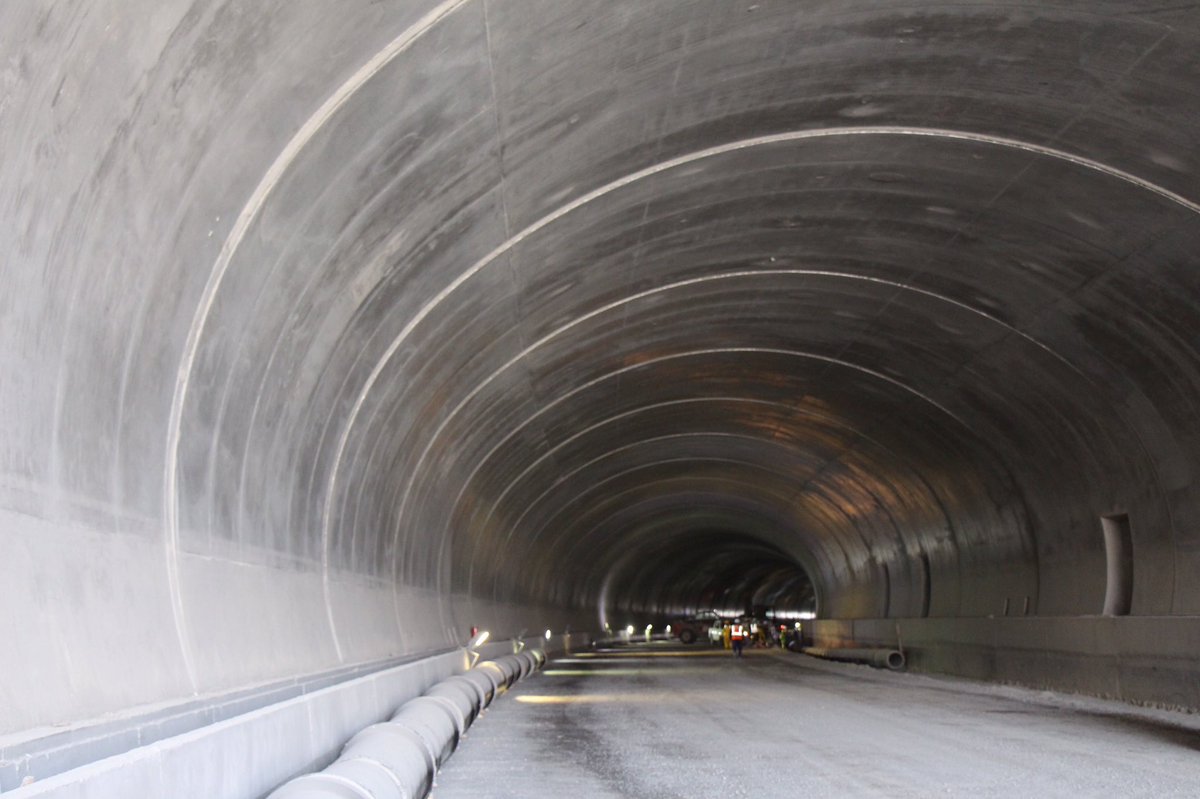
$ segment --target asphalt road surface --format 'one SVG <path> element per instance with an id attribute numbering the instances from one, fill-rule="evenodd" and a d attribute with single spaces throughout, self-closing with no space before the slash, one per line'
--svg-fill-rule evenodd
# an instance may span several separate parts
<path id="1" fill-rule="evenodd" d="M 929 676 L 885 672 L 851 664 L 831 663 L 789 653 L 751 650 L 739 661 L 723 650 L 656 643 L 577 653 L 557 660 L 495 700 L 444 767 L 432 795 L 436 799 L 486 799 L 548 797 L 930 797 L 1200 797 L 1200 717 L 1087 698 Z"/>

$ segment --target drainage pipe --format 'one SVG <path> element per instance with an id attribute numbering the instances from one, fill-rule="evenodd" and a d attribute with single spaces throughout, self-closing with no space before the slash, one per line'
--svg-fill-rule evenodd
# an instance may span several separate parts
<path id="1" fill-rule="evenodd" d="M 439 701 L 451 709 L 459 736 L 463 735 L 476 718 L 478 714 L 477 694 L 472 686 L 444 681 L 433 686 L 425 693 L 424 697 Z"/>
<path id="2" fill-rule="evenodd" d="M 432 697 L 419 697 L 406 703 L 392 717 L 389 723 L 403 726 L 417 734 L 437 767 L 441 766 L 459 744 L 460 736 L 456 722 L 445 706 Z"/>
<path id="3" fill-rule="evenodd" d="M 469 726 L 497 695 L 544 665 L 547 656 L 540 650 L 525 651 L 484 662 L 466 672 L 435 684 L 425 694 L 401 705 L 388 721 L 369 726 L 358 733 L 346 744 L 337 760 L 323 771 L 295 778 L 271 793 L 267 799 L 422 799 L 430 792 L 436 772 L 452 753 Z"/>
<path id="4" fill-rule="evenodd" d="M 879 668 L 885 668 L 896 671 L 903 670 L 906 666 L 906 656 L 898 650 L 886 648 L 842 648 L 806 647 L 801 650 L 804 654 L 830 660 L 863 663 Z"/>

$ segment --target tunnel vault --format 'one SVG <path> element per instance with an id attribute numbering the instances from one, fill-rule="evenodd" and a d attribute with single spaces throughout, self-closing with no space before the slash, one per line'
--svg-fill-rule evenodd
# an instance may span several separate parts
<path id="1" fill-rule="evenodd" d="M 806 574 L 826 620 L 1098 617 L 1109 589 L 1104 519 L 1125 519 L 1122 576 L 1129 619 L 1195 618 L 1200 610 L 1196 414 L 1200 389 L 1198 13 L 1117 3 L 952 3 L 471 0 L 363 4 L 174 2 L 8 3 L 0 13 L 0 235 L 5 244 L 0 312 L 0 589 L 11 609 L 0 622 L 0 732 L 458 644 L 472 625 L 500 632 L 592 627 L 606 608 L 659 617 L 737 597 L 799 603 Z"/>

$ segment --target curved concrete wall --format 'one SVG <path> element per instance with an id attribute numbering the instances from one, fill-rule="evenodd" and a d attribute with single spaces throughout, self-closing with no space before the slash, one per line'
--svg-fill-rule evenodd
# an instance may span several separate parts
<path id="1" fill-rule="evenodd" d="M 454 644 L 472 624 L 506 633 L 592 624 L 604 608 L 667 613 L 717 595 L 720 564 L 761 550 L 764 564 L 798 563 L 812 579 L 822 616 L 840 618 L 1099 614 L 1106 589 L 1101 515 L 1128 514 L 1132 539 L 1132 615 L 1185 616 L 1200 612 L 1196 411 L 1200 390 L 1196 272 L 1200 13 L 1127 4 L 792 2 L 473 0 L 374 3 L 49 1 L 0 9 L 0 238 L 4 252 L 0 314 L 0 674 L 0 733 Z"/>

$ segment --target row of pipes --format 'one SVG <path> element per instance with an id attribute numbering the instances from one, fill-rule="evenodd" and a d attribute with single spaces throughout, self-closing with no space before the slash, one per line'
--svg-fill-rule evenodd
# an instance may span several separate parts
<path id="1" fill-rule="evenodd" d="M 497 695 L 544 665 L 547 656 L 540 650 L 525 650 L 515 654 L 484 662 L 462 674 L 448 678 L 434 685 L 422 695 L 403 704 L 388 721 L 369 726 L 359 732 L 346 744 L 338 758 L 324 770 L 295 778 L 271 793 L 267 799 L 422 799 L 430 792 L 437 771 L 453 752 L 471 724 Z"/>

